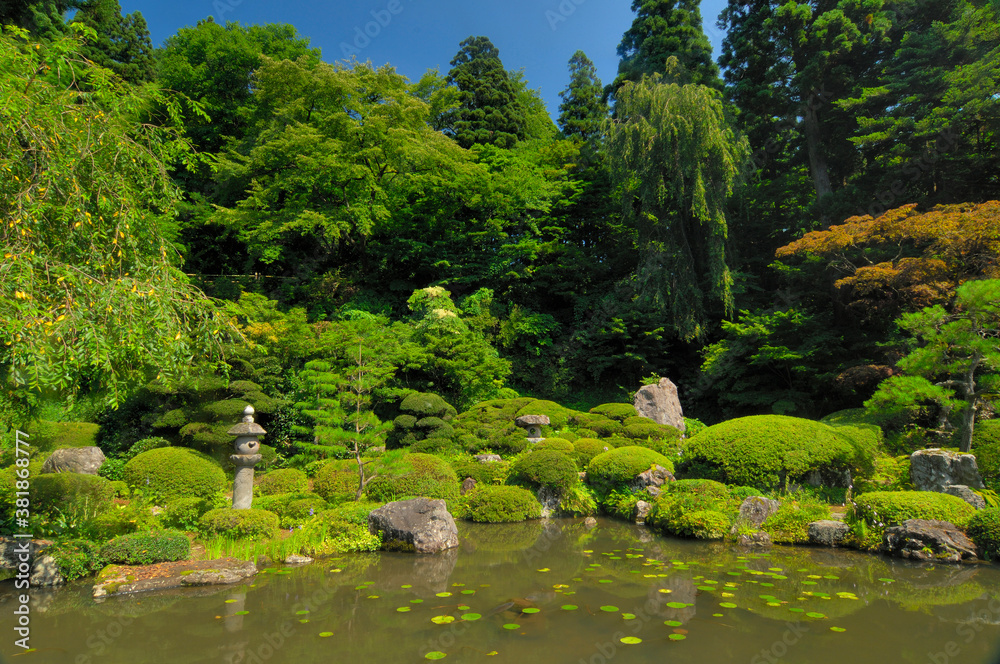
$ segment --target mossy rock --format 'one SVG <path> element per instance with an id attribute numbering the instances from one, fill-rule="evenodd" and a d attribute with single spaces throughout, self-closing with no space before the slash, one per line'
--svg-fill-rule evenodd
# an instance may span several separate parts
<path id="1" fill-rule="evenodd" d="M 278 514 L 260 509 L 241 509 L 221 508 L 212 510 L 203 515 L 200 522 L 202 532 L 222 536 L 236 538 L 265 539 L 273 537 L 277 534 L 279 519 Z"/>
<path id="2" fill-rule="evenodd" d="M 108 563 L 131 565 L 146 565 L 187 559 L 190 554 L 190 542 L 185 534 L 174 530 L 157 531 L 126 534 L 115 538 L 105 543 L 101 548 L 101 558 Z"/>
<path id="3" fill-rule="evenodd" d="M 607 403 L 591 408 L 588 412 L 595 414 L 620 422 L 624 422 L 630 418 L 636 417 L 638 414 L 635 408 L 632 404 L 622 403 Z"/>
<path id="4" fill-rule="evenodd" d="M 574 444 L 564 438 L 556 437 L 547 438 L 534 445 L 534 450 L 552 449 L 566 454 L 571 455 L 574 450 Z"/>
<path id="5" fill-rule="evenodd" d="M 124 479 L 131 489 L 141 489 L 145 495 L 152 496 L 161 501 L 190 496 L 208 498 L 227 487 L 226 475 L 211 457 L 189 448 L 179 447 L 166 447 L 143 452 L 128 462 L 123 469 Z"/>
<path id="6" fill-rule="evenodd" d="M 415 416 L 418 420 L 427 417 L 438 417 L 445 421 L 451 421 L 457 414 L 456 409 L 445 401 L 441 396 L 433 393 L 418 393 L 411 394 L 404 398 L 399 407 L 401 411 Z"/>
<path id="7" fill-rule="evenodd" d="M 465 496 L 466 517 L 473 521 L 487 523 L 518 522 L 533 518 L 539 518 L 541 513 L 541 506 L 532 491 L 516 486 L 486 486 L 479 487 Z"/>
<path id="8" fill-rule="evenodd" d="M 592 459 L 599 454 L 614 448 L 614 446 L 605 441 L 594 438 L 579 438 L 573 444 L 573 449 L 571 456 L 575 461 L 579 470 L 585 470 Z"/>
<path id="9" fill-rule="evenodd" d="M 266 496 L 299 492 L 308 490 L 308 478 L 303 471 L 292 468 L 285 468 L 271 471 L 261 476 L 255 487 L 261 496 Z"/>
<path id="10" fill-rule="evenodd" d="M 529 452 L 518 458 L 512 465 L 509 478 L 512 483 L 524 484 L 533 488 L 540 487 L 546 487 L 562 492 L 577 484 L 579 480 L 578 472 L 575 463 L 567 454 L 551 449 L 543 449 Z"/>
<path id="11" fill-rule="evenodd" d="M 975 508 L 960 498 L 944 493 L 921 491 L 901 491 L 897 492 L 872 492 L 856 496 L 850 518 L 863 521 L 870 526 L 881 528 L 897 525 L 908 519 L 924 519 L 948 521 L 959 527 L 964 527 L 975 513 Z"/>
<path id="12" fill-rule="evenodd" d="M 52 517 L 60 513 L 67 516 L 93 516 L 108 511 L 113 505 L 115 490 L 111 482 L 105 478 L 95 475 L 64 472 L 60 473 L 42 474 L 31 477 L 29 487 L 29 496 L 32 513 L 42 514 Z"/>
<path id="13" fill-rule="evenodd" d="M 625 446 L 600 453 L 594 457 L 587 466 L 587 482 L 601 492 L 606 492 L 624 487 L 635 480 L 637 476 L 658 464 L 673 473 L 674 468 L 671 460 L 663 455 L 644 447 L 636 446 Z"/>
<path id="14" fill-rule="evenodd" d="M 685 450 L 684 461 L 679 471 L 689 477 L 703 477 L 733 484 L 752 486 L 765 490 L 780 488 L 788 480 L 800 480 L 813 471 L 817 471 L 870 468 L 877 453 L 877 443 L 872 435 L 862 435 L 855 429 L 845 433 L 839 428 L 806 419 L 775 415 L 762 415 L 734 419 L 709 427 L 688 440 Z"/>
<path id="15" fill-rule="evenodd" d="M 100 430 L 99 425 L 86 422 L 56 422 L 41 420 L 28 424 L 25 431 L 28 435 L 28 441 L 32 447 L 32 452 L 50 452 L 56 449 L 96 446 L 97 437 Z"/>
<path id="16" fill-rule="evenodd" d="M 375 476 L 364 491 L 369 499 L 384 502 L 406 497 L 455 498 L 459 493 L 458 478 L 450 465 L 443 459 L 434 455 L 419 453 L 410 453 L 397 458 L 380 459 L 373 467 Z"/>
<path id="17" fill-rule="evenodd" d="M 356 496 L 360 480 L 356 461 L 350 460 L 335 460 L 324 463 L 316 473 L 313 482 L 313 491 L 330 503 L 345 500 L 353 500 Z"/>
<path id="18" fill-rule="evenodd" d="M 967 526 L 967 532 L 974 542 L 982 555 L 992 560 L 1000 559 L 1000 508 L 990 507 L 977 511 L 969 520 Z"/>

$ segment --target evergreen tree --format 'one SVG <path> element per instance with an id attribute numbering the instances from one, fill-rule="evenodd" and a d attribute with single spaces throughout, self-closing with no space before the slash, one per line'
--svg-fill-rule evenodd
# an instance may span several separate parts
<path id="1" fill-rule="evenodd" d="M 128 82 L 136 84 L 152 80 L 154 71 L 152 43 L 146 21 L 139 11 L 123 16 L 118 0 L 87 0 L 79 5 L 79 10 L 71 21 L 93 28 L 97 38 L 88 39 L 82 49 L 83 55 L 96 64 L 109 69 Z"/>
<path id="2" fill-rule="evenodd" d="M 449 129 L 460 146 L 467 148 L 475 144 L 492 144 L 501 147 L 510 147 L 525 137 L 526 127 L 525 110 L 518 101 L 517 91 L 500 59 L 498 50 L 486 36 L 468 37 L 460 44 L 461 50 L 451 62 L 452 67 L 447 77 L 447 81 L 457 86 L 461 94 L 459 107 L 450 113 Z"/>
<path id="3" fill-rule="evenodd" d="M 601 124 L 608 114 L 607 104 L 602 99 L 603 91 L 601 81 L 597 76 L 596 67 L 583 51 L 577 50 L 569 61 L 570 82 L 566 90 L 559 93 L 563 101 L 559 108 L 560 114 L 558 122 L 565 136 L 578 136 L 585 141 L 589 141 L 597 137 L 600 131 Z"/>
<path id="4" fill-rule="evenodd" d="M 678 65 L 671 74 L 679 84 L 694 83 L 721 90 L 722 86 L 718 68 L 712 59 L 710 42 L 703 31 L 699 0 L 633 0 L 631 9 L 637 14 L 630 28 L 625 32 L 616 52 L 621 58 L 616 79 L 605 92 L 614 95 L 625 81 L 638 82 L 643 75 L 666 74 L 669 57 L 676 57 Z"/>

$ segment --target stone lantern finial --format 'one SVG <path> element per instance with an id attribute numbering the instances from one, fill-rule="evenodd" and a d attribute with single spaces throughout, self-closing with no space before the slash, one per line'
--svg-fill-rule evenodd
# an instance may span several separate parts
<path id="1" fill-rule="evenodd" d="M 254 466 L 261 461 L 259 437 L 267 432 L 260 425 L 255 423 L 253 417 L 255 412 L 252 406 L 248 404 L 244 410 L 242 422 L 234 426 L 227 433 L 236 436 L 234 444 L 235 454 L 230 455 L 230 459 L 237 467 L 234 481 L 233 498 L 233 509 L 250 509 L 252 502 L 252 494 L 254 471 Z"/>

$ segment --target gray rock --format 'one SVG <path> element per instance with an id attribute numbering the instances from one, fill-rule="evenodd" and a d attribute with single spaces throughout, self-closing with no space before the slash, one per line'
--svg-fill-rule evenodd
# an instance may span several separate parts
<path id="1" fill-rule="evenodd" d="M 516 425 L 522 428 L 526 428 L 535 426 L 550 425 L 550 418 L 545 415 L 533 415 L 529 414 L 518 417 L 514 420 Z"/>
<path id="2" fill-rule="evenodd" d="M 772 542 L 770 536 L 765 531 L 753 531 L 755 532 L 741 534 L 737 537 L 736 542 L 738 545 L 746 547 L 764 547 L 771 546 Z"/>
<path id="3" fill-rule="evenodd" d="M 454 518 L 448 511 L 444 500 L 423 498 L 416 498 L 408 500 L 391 502 L 371 512 L 368 517 L 368 525 L 371 533 L 381 533 L 383 540 L 383 547 L 392 550 L 414 551 L 418 553 L 434 553 L 458 546 L 459 542 Z"/>
<path id="4" fill-rule="evenodd" d="M 48 587 L 61 585 L 65 582 L 58 565 L 55 559 L 51 555 L 44 554 L 35 559 L 29 579 L 29 583 L 31 587 Z"/>
<path id="5" fill-rule="evenodd" d="M 779 501 L 759 496 L 752 496 L 745 499 L 741 504 L 739 509 L 738 522 L 745 525 L 749 525 L 756 529 L 760 528 L 763 523 L 768 517 L 777 512 L 781 504 Z"/>
<path id="6" fill-rule="evenodd" d="M 916 519 L 908 519 L 900 525 L 888 528 L 885 532 L 880 549 L 883 553 L 909 559 L 924 561 L 957 562 L 964 560 L 977 560 L 976 547 L 966 535 L 952 523 L 944 521 Z"/>
<path id="7" fill-rule="evenodd" d="M 486 463 L 499 462 L 503 460 L 499 455 L 495 454 L 477 454 L 474 458 L 480 463 Z"/>
<path id="8" fill-rule="evenodd" d="M 303 555 L 293 553 L 285 557 L 284 564 L 289 565 L 301 565 L 308 564 L 313 562 L 313 558 Z"/>
<path id="9" fill-rule="evenodd" d="M 20 559 L 27 553 L 27 561 L 30 565 L 32 561 L 38 559 L 42 551 L 54 543 L 48 540 L 33 540 L 17 538 L 0 537 L 0 570 L 9 570 L 16 573 L 19 563 L 24 562 Z"/>
<path id="10" fill-rule="evenodd" d="M 587 517 L 584 521 L 584 525 L 588 530 L 593 528 L 597 526 L 597 522 L 596 518 L 592 517 Z"/>
<path id="11" fill-rule="evenodd" d="M 247 561 L 242 564 L 221 569 L 198 570 L 180 577 L 179 581 L 181 586 L 191 587 L 196 586 L 223 585 L 231 585 L 253 576 L 257 573 L 256 567 L 251 561 Z"/>
<path id="12" fill-rule="evenodd" d="M 69 472 L 96 475 L 105 460 L 105 456 L 98 446 L 91 446 L 87 447 L 56 449 L 43 464 L 41 471 L 42 474 L 50 473 Z"/>
<path id="13" fill-rule="evenodd" d="M 639 474 L 628 486 L 634 491 L 639 491 L 653 487 L 661 487 L 667 482 L 675 480 L 673 474 L 665 468 L 659 465 L 654 465 L 653 467 Z"/>
<path id="14" fill-rule="evenodd" d="M 829 520 L 821 520 L 808 524 L 808 536 L 810 543 L 831 547 L 839 546 L 843 541 L 851 528 L 845 523 L 841 521 Z"/>
<path id="15" fill-rule="evenodd" d="M 683 432 L 685 428 L 682 409 L 679 400 L 676 387 L 668 378 L 661 378 L 657 385 L 645 385 L 638 390 L 634 399 L 634 405 L 639 415 L 653 420 L 658 423 L 672 426 Z"/>
<path id="16" fill-rule="evenodd" d="M 543 486 L 537 491 L 536 496 L 541 505 L 541 518 L 549 518 L 558 515 L 561 498 L 558 492 L 548 487 Z"/>
<path id="17" fill-rule="evenodd" d="M 982 509 L 986 507 L 986 502 L 983 497 L 975 493 L 967 485 L 949 485 L 944 488 L 943 493 L 945 493 L 959 497 L 977 509 Z"/>
<path id="18" fill-rule="evenodd" d="M 653 499 L 658 498 L 662 493 L 662 488 L 655 486 L 649 486 L 646 490 Z"/>
<path id="19" fill-rule="evenodd" d="M 640 500 L 636 503 L 635 523 L 644 525 L 646 517 L 647 517 L 652 509 L 652 504 L 646 501 Z"/>
<path id="20" fill-rule="evenodd" d="M 804 478 L 805 484 L 816 487 L 850 487 L 853 483 L 850 469 L 836 468 L 823 468 L 810 471 Z"/>
<path id="21" fill-rule="evenodd" d="M 942 492 L 947 485 L 964 485 L 976 489 L 984 488 L 977 464 L 975 456 L 938 449 L 927 449 L 914 452 L 910 457 L 910 477 L 915 490 Z"/>
<path id="22" fill-rule="evenodd" d="M 463 481 L 461 485 L 460 492 L 461 495 L 465 495 L 476 488 L 477 483 L 475 479 L 471 477 L 466 477 Z"/>

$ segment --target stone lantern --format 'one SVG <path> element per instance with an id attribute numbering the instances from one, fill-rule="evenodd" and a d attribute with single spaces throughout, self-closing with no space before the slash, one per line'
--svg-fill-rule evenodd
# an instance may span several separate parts
<path id="1" fill-rule="evenodd" d="M 230 459 L 236 466 L 233 493 L 233 509 L 250 509 L 252 502 L 252 495 L 254 472 L 254 466 L 261 461 L 259 437 L 267 432 L 262 427 L 254 422 L 253 415 L 255 411 L 251 405 L 247 405 L 244 411 L 243 421 L 232 428 L 226 433 L 237 436 L 234 444 L 235 454 L 230 455 Z"/>
<path id="2" fill-rule="evenodd" d="M 538 442 L 542 439 L 542 425 L 550 425 L 550 418 L 545 415 L 529 415 L 518 416 L 515 421 L 516 425 L 526 430 L 526 434 L 528 439 L 533 442 Z"/>

